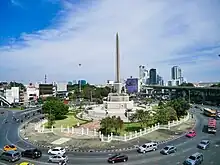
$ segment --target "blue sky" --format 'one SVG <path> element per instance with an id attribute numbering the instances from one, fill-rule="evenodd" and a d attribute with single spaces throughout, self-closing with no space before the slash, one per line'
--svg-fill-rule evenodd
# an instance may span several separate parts
<path id="1" fill-rule="evenodd" d="M 183 69 L 183 74 L 188 81 L 196 82 L 201 81 L 219 81 L 220 73 L 220 58 L 216 55 L 220 54 L 220 21 L 219 17 L 220 13 L 220 1 L 216 0 L 209 1 L 205 0 L 196 0 L 194 1 L 182 0 L 177 1 L 173 0 L 162 1 L 164 0 L 139 0 L 134 2 L 133 0 L 91 0 L 89 1 L 70 0 L 0 0 L 0 55 L 1 59 L 0 64 L 0 80 L 5 81 L 16 80 L 26 82 L 43 81 L 46 73 L 49 81 L 67 81 L 81 78 L 86 79 L 92 83 L 103 83 L 107 79 L 114 79 L 115 43 L 115 33 L 119 31 L 120 42 L 121 64 L 121 71 L 122 78 L 126 78 L 132 75 L 134 77 L 138 76 L 138 65 L 144 65 L 148 68 L 156 68 L 161 76 L 166 80 L 170 80 L 170 68 L 174 65 L 178 65 Z M 78 63 L 83 64 L 79 67 Z"/>

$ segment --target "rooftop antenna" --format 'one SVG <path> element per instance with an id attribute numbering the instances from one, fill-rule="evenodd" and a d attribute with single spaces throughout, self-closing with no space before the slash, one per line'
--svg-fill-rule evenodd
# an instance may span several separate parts
<path id="1" fill-rule="evenodd" d="M 47 83 L 47 75 L 45 73 L 45 79 L 44 77 L 45 83 L 46 85 Z"/>

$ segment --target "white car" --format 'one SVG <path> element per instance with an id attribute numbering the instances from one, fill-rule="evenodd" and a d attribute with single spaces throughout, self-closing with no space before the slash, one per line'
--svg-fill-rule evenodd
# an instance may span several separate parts
<path id="1" fill-rule="evenodd" d="M 52 149 L 50 149 L 48 150 L 48 154 L 55 155 L 64 155 L 66 152 L 65 148 L 60 147 L 56 147 Z"/>
<path id="2" fill-rule="evenodd" d="M 50 156 L 48 160 L 48 162 L 52 163 L 56 163 L 67 162 L 68 160 L 68 156 L 62 155 L 52 155 L 54 156 Z"/>

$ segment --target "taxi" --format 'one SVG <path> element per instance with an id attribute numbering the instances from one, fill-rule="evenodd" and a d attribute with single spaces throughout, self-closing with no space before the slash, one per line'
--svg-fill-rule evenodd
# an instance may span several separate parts
<path id="1" fill-rule="evenodd" d="M 4 149 L 2 150 L 7 151 L 12 151 L 10 150 L 16 151 L 17 149 L 18 148 L 14 145 L 8 145 L 4 146 Z"/>
<path id="2" fill-rule="evenodd" d="M 35 165 L 29 162 L 23 162 L 19 164 L 15 164 L 18 165 Z"/>

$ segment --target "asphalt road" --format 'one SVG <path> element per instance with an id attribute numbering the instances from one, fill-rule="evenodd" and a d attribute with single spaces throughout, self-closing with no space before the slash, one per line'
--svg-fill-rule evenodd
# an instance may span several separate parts
<path id="1" fill-rule="evenodd" d="M 197 121 L 195 129 L 197 133 L 197 136 L 191 139 L 184 137 L 175 140 L 159 146 L 159 150 L 154 152 L 150 152 L 145 154 L 140 154 L 135 151 L 127 151 L 122 153 L 127 154 L 129 158 L 128 162 L 118 164 L 125 165 L 159 165 L 170 164 L 175 165 L 180 164 L 189 156 L 194 153 L 198 151 L 204 153 L 204 160 L 203 165 L 219 165 L 220 159 L 219 155 L 220 151 L 219 144 L 220 146 L 220 141 L 219 137 L 220 135 L 220 131 L 215 135 L 208 134 L 203 132 L 203 126 L 207 124 L 209 118 L 201 115 L 199 110 L 195 110 L 195 116 L 197 117 Z M 33 146 L 30 144 L 25 142 L 19 138 L 17 129 L 18 129 L 19 124 L 12 120 L 13 112 L 8 111 L 4 113 L 6 114 L 0 116 L 0 120 L 3 121 L 4 118 L 7 118 L 9 122 L 7 123 L 0 123 L 0 145 L 1 149 L 5 144 L 10 144 L 12 143 L 17 145 L 21 149 L 25 149 Z M 86 164 L 93 165 L 101 164 L 102 165 L 108 164 L 107 159 L 112 153 L 80 153 L 74 152 L 72 153 L 67 153 L 69 160 L 69 164 L 78 165 Z M 24 161 L 28 161 L 36 165 L 44 165 L 52 163 L 47 163 L 48 157 L 47 151 L 43 150 L 43 156 L 37 160 L 33 160 L 24 158 L 14 164 Z M 168 144 L 177 146 L 177 152 L 173 154 L 169 155 L 161 155 L 159 152 L 161 148 Z M 211 141 L 211 145 L 208 150 L 202 151 L 196 147 L 199 142 L 204 139 L 208 139 Z M 21 115 L 21 111 L 15 114 L 17 117 Z M 7 164 L 7 162 L 1 160 L 0 164 Z M 220 128 L 220 123 L 218 120 L 218 128 Z"/>

